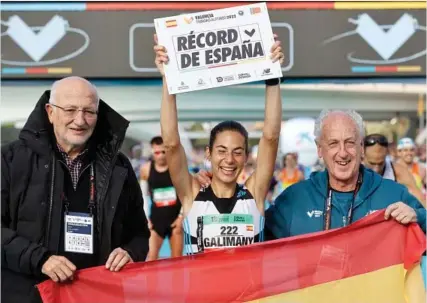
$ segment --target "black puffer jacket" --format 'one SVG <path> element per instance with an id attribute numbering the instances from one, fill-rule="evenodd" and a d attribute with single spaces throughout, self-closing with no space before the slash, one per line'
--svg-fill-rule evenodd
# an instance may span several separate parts
<path id="1" fill-rule="evenodd" d="M 45 106 L 49 99 L 50 92 L 46 91 L 40 99 L 30 116 L 17 141 L 2 147 L 1 154 L 1 194 L 2 286 L 2 301 L 7 302 L 32 302 L 36 293 L 34 285 L 48 277 L 40 273 L 42 264 L 48 255 L 57 253 L 59 249 L 62 209 L 60 196 L 63 174 L 52 174 L 53 148 L 53 129 L 47 118 Z M 109 254 L 115 247 L 122 247 L 129 252 L 134 261 L 144 261 L 148 250 L 149 231 L 143 208 L 143 203 L 141 190 L 129 160 L 119 152 L 129 122 L 112 109 L 101 100 L 99 106 L 98 121 L 92 138 L 96 145 L 95 175 L 96 179 L 97 224 L 99 265 L 105 264 Z M 52 187 L 52 177 L 55 181 Z"/>

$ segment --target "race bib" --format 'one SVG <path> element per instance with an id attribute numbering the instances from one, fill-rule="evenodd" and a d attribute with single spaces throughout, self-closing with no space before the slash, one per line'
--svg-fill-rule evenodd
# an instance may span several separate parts
<path id="1" fill-rule="evenodd" d="M 197 239 L 198 251 L 206 251 L 216 249 L 248 245 L 254 243 L 254 227 L 252 215 L 226 214 L 221 214 L 217 215 L 211 215 L 203 216 L 198 218 L 197 235 Z"/>
<path id="2" fill-rule="evenodd" d="M 71 252 L 78 253 L 93 254 L 93 218 L 90 214 L 84 213 L 79 213 L 71 212 L 65 215 L 65 252 Z"/>
<path id="3" fill-rule="evenodd" d="M 167 187 L 165 188 L 157 188 L 153 190 L 153 199 L 156 206 L 159 207 L 171 206 L 176 204 L 177 200 L 176 192 L 174 187 Z"/>

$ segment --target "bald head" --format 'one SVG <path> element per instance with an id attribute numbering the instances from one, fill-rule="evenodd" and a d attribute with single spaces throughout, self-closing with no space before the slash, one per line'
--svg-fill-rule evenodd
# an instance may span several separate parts
<path id="1" fill-rule="evenodd" d="M 81 77 L 71 76 L 72 77 L 67 77 L 54 82 L 51 88 L 49 103 L 54 104 L 60 105 L 63 103 L 61 99 L 66 99 L 75 96 L 83 96 L 96 102 L 96 108 L 98 108 L 99 102 L 99 98 L 97 90 L 95 86 L 87 80 Z"/>
<path id="2" fill-rule="evenodd" d="M 97 122 L 99 100 L 96 88 L 90 82 L 83 78 L 79 77 L 68 77 L 55 82 L 52 86 L 49 104 L 46 104 L 46 110 L 50 123 L 52 124 L 57 143 L 68 153 L 70 157 L 75 157 L 85 146 L 89 139 L 92 135 Z"/>

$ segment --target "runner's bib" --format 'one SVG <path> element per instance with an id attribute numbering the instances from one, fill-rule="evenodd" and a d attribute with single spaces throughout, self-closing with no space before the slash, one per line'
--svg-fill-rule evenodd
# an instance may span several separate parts
<path id="1" fill-rule="evenodd" d="M 154 202 L 157 207 L 162 207 L 175 205 L 177 201 L 177 197 L 176 192 L 174 187 L 167 187 L 163 188 L 157 188 L 153 190 L 153 198 Z"/>
<path id="2" fill-rule="evenodd" d="M 199 252 L 217 249 L 248 245 L 254 243 L 254 227 L 252 215 L 244 214 L 243 215 L 237 214 L 220 214 L 216 215 L 206 215 L 197 218 L 197 244 Z"/>
<path id="3" fill-rule="evenodd" d="M 93 227 L 94 223 L 93 216 L 89 214 L 85 213 L 70 212 L 65 215 L 65 251 L 68 252 L 78 253 L 93 254 Z"/>

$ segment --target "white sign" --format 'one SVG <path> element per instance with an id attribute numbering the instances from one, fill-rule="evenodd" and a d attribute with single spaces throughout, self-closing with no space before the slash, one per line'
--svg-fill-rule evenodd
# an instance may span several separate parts
<path id="1" fill-rule="evenodd" d="M 279 62 L 273 63 L 270 58 L 270 51 L 274 41 L 266 3 L 257 3 L 248 5 L 171 17 L 155 19 L 154 21 L 159 43 L 166 47 L 170 62 L 164 66 L 169 93 L 173 94 L 218 87 L 282 77 L 282 70 Z"/>

